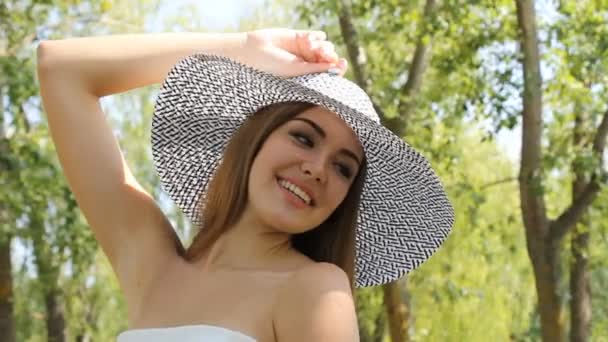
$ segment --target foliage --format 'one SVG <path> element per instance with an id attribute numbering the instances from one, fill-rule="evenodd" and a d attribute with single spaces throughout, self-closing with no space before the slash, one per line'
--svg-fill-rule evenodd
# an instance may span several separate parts
<path id="1" fill-rule="evenodd" d="M 443 247 L 425 264 L 409 277 L 408 287 L 413 300 L 412 309 L 415 314 L 415 340 L 444 340 L 449 341 L 472 340 L 505 340 L 529 328 L 529 318 L 534 309 L 534 292 L 532 275 L 528 265 L 524 235 L 520 228 L 521 222 L 517 214 L 518 202 L 516 183 L 512 178 L 514 170 L 509 161 L 490 143 L 479 144 L 480 134 L 469 131 L 459 137 L 459 147 L 469 152 L 461 155 L 456 164 L 440 172 L 455 206 L 455 211 L 459 214 L 452 234 Z M 445 127 L 436 126 L 437 135 L 447 134 Z"/>
<path id="2" fill-rule="evenodd" d="M 91 316 L 91 307 L 112 302 L 107 300 L 118 293 L 115 288 L 109 294 L 109 287 L 93 280 L 99 277 L 94 272 L 102 263 L 94 258 L 98 252 L 97 243 L 77 208 L 76 203 L 66 183 L 56 157 L 42 113 L 35 75 L 35 44 L 37 40 L 78 34 L 78 26 L 95 20 L 112 7 L 109 1 L 89 3 L 77 1 L 52 2 L 44 1 L 30 1 L 0 6 L 2 52 L 0 86 L 3 106 L 0 119 L 7 143 L 2 157 L 8 171 L 0 174 L 0 180 L 3 185 L 0 198 L 8 213 L 8 220 L 1 223 L 2 238 L 15 238 L 13 242 L 17 271 L 14 277 L 15 314 L 17 327 L 17 341 L 46 341 L 48 296 L 53 296 L 66 314 L 68 336 L 85 335 L 96 329 L 101 329 L 92 335 L 96 340 L 105 333 L 104 341 L 108 339 L 106 326 L 99 326 L 97 319 L 83 321 L 79 324 L 79 318 Z M 112 325 L 121 322 L 114 320 L 121 315 L 102 309 L 95 317 L 102 317 L 104 312 Z M 95 298 L 95 290 L 103 295 L 95 301 L 78 305 L 76 299 Z M 116 281 L 106 273 L 102 280 Z M 110 329 L 111 335 L 117 329 Z"/>
<path id="3" fill-rule="evenodd" d="M 518 98 L 522 88 L 514 3 L 504 0 L 442 1 L 430 18 L 423 18 L 424 1 L 352 1 L 353 16 L 371 82 L 370 94 L 389 117 L 400 115 L 400 103 L 412 100 L 410 121 L 404 138 L 429 158 L 446 187 L 457 214 L 456 226 L 446 244 L 426 263 L 407 277 L 414 319 L 410 334 L 415 341 L 475 341 L 496 340 L 537 341 L 540 337 L 534 283 L 521 221 L 515 166 L 496 145 L 504 130 L 518 130 L 521 107 Z M 41 39 L 97 34 L 122 33 L 158 30 L 207 30 L 193 10 L 168 19 L 159 10 L 165 3 L 144 0 L 114 1 L 29 1 L 0 4 L 0 147 L 0 168 L 9 171 L 0 173 L 0 203 L 9 217 L 0 222 L 0 239 L 13 239 L 15 314 L 19 341 L 45 341 L 45 293 L 57 289 L 66 315 L 68 337 L 104 341 L 113 339 L 119 331 L 126 329 L 126 310 L 114 275 L 77 208 L 57 163 L 41 111 L 35 75 L 35 45 Z M 544 171 L 548 177 L 544 185 L 551 218 L 569 204 L 572 164 L 584 165 L 588 173 L 600 168 L 586 148 L 571 146 L 574 113 L 585 112 L 590 119 L 587 128 L 592 131 L 607 107 L 608 31 L 605 0 L 543 2 L 550 10 L 539 17 L 542 41 L 546 123 Z M 103 99 L 102 104 L 111 121 L 127 160 L 141 184 L 157 199 L 186 242 L 192 234 L 190 226 L 162 192 L 151 162 L 149 129 L 156 87 L 150 87 Z M 240 22 L 239 31 L 262 26 L 312 27 L 325 30 L 341 55 L 347 55 L 336 14 L 345 1 L 313 1 L 268 1 L 248 19 Z M 608 258 L 605 246 L 608 241 L 608 194 L 604 189 L 589 212 L 591 239 L 589 252 L 593 303 L 593 341 L 608 338 L 608 298 L 603 290 L 608 286 Z M 385 334 L 381 288 L 370 288 L 357 292 L 357 306 L 363 341 Z M 419 94 L 413 99 L 406 99 L 402 91 L 418 39 L 431 45 L 431 54 Z M 567 275 L 569 252 L 565 252 L 563 270 Z M 568 291 L 565 279 L 559 290 Z"/>
<path id="4" fill-rule="evenodd" d="M 501 339 L 536 340 L 541 337 L 534 305 L 534 289 L 519 210 L 515 169 L 505 164 L 506 175 L 498 176 L 498 164 L 489 157 L 499 153 L 493 152 L 479 158 L 481 164 L 469 167 L 462 162 L 483 147 L 478 141 L 468 145 L 463 141 L 464 127 L 473 127 L 484 133 L 480 141 L 493 141 L 506 130 L 518 129 L 521 109 L 519 96 L 523 88 L 520 60 L 515 4 L 507 1 L 443 1 L 429 18 L 423 15 L 424 1 L 397 2 L 387 1 L 352 1 L 353 19 L 358 32 L 358 42 L 365 56 L 364 64 L 371 80 L 370 95 L 388 117 L 402 115 L 403 91 L 418 38 L 431 45 L 432 53 L 420 93 L 411 103 L 406 140 L 424 153 L 454 191 L 450 192 L 458 217 L 454 235 L 428 263 L 409 277 L 416 330 L 413 336 L 422 340 L 454 340 Z M 573 105 L 578 103 L 578 109 L 594 114 L 588 131 L 594 130 L 605 110 L 606 61 L 606 1 L 563 1 L 556 4 L 546 1 L 538 4 L 543 56 L 542 65 L 547 84 L 545 109 L 550 118 L 545 127 L 548 138 L 544 141 L 546 180 L 543 185 L 548 196 L 549 212 L 554 216 L 570 203 L 570 165 L 574 162 L 585 165 L 589 173 L 598 168 L 588 148 L 572 149 Z M 488 284 L 487 291 L 479 290 L 478 303 L 467 298 L 475 298 L 455 265 L 438 270 L 431 275 L 423 271 L 436 263 L 439 256 L 452 251 L 451 244 L 459 240 L 459 232 L 464 232 L 473 245 L 458 243 L 458 250 L 481 253 L 479 246 L 486 246 L 493 255 L 486 260 L 472 258 L 461 263 L 467 266 L 467 277 L 471 283 Z M 299 14 L 312 26 L 323 26 L 340 46 L 344 47 L 337 18 L 340 6 L 347 6 L 351 1 L 305 1 L 298 5 Z M 491 182 L 510 178 L 513 185 L 500 192 L 494 201 L 497 208 L 487 211 L 494 187 L 480 187 L 483 182 L 479 176 L 497 175 Z M 556 77 L 559 70 L 586 76 L 592 83 L 586 88 L 572 77 Z M 434 291 L 437 303 L 448 303 L 448 308 L 429 301 L 416 284 L 417 275 L 427 291 Z M 504 265 L 516 271 L 504 281 L 505 287 L 487 280 L 505 278 Z M 564 294 L 568 291 L 567 277 L 559 287 Z M 428 289 L 442 282 L 448 284 L 440 289 Z M 514 293 L 518 307 L 510 307 Z M 431 323 L 420 321 L 439 323 L 436 333 Z M 566 271 L 569 265 L 567 257 L 562 268 Z M 596 308 L 606 302 L 598 298 Z M 450 256 L 442 260 L 463 260 Z M 592 247 L 602 242 L 593 240 Z M 430 306 L 438 311 L 426 310 Z"/>

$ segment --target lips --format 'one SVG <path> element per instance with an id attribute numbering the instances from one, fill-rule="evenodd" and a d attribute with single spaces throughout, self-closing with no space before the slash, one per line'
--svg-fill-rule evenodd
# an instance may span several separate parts
<path id="1" fill-rule="evenodd" d="M 298 198 L 298 200 L 307 206 L 313 207 L 315 204 L 315 200 L 310 190 L 300 183 L 290 178 L 281 177 L 277 177 L 277 184 L 282 188 L 289 192 L 291 194 Z M 306 198 L 311 200 L 307 204 Z"/>

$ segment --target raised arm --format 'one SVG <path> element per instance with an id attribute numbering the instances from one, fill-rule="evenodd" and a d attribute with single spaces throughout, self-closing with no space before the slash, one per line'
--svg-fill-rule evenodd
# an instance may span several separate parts
<path id="1" fill-rule="evenodd" d="M 246 38 L 246 33 L 160 33 L 158 34 L 132 34 L 78 38 L 41 42 L 38 48 L 38 68 L 43 91 L 46 82 L 55 75 L 60 75 L 62 79 L 70 78 L 71 82 L 78 82 L 74 86 L 95 96 L 100 97 L 121 92 L 151 84 L 160 83 L 174 64 L 181 59 L 197 52 L 205 52 L 231 56 L 231 52 L 243 45 Z"/>
<path id="2" fill-rule="evenodd" d="M 322 37 L 309 41 L 297 31 L 284 29 L 269 29 L 243 33 L 219 34 L 187 33 L 142 34 L 79 38 L 42 42 L 38 48 L 38 73 L 43 103 L 52 136 L 64 173 L 80 207 L 100 244 L 112 265 L 127 299 L 131 314 L 136 316 L 140 300 L 168 263 L 178 258 L 175 234 L 166 218 L 153 200 L 135 180 L 124 159 L 99 104 L 100 97 L 163 81 L 173 64 L 183 58 L 197 52 L 220 54 L 269 72 L 284 76 L 324 70 L 339 62 L 332 46 Z M 343 74 L 346 64 L 339 64 Z"/>
<path id="3" fill-rule="evenodd" d="M 155 34 L 151 35 L 125 35 L 44 41 L 38 47 L 38 72 L 41 94 L 50 130 L 63 171 L 80 207 L 103 250 L 108 257 L 124 291 L 130 308 L 136 308 L 141 297 L 168 262 L 178 257 L 179 241 L 169 223 L 150 195 L 146 193 L 134 178 L 126 163 L 98 102 L 100 97 L 159 82 L 163 80 L 173 64 L 189 54 L 202 51 L 217 53 L 239 46 L 243 42 L 244 34 Z"/>

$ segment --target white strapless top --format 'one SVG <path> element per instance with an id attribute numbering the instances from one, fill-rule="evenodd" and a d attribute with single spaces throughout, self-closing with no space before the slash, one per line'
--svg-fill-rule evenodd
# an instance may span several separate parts
<path id="1" fill-rule="evenodd" d="M 117 342 L 185 342 L 257 342 L 254 338 L 237 331 L 217 326 L 207 325 L 200 325 L 190 325 L 162 328 L 134 329 L 125 331 L 119 334 L 117 338 Z"/>

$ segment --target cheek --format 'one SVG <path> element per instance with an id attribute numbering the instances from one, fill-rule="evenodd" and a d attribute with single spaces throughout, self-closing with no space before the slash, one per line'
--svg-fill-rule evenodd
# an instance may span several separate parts
<path id="1" fill-rule="evenodd" d="M 253 178 L 258 177 L 265 172 L 268 168 L 267 166 L 274 162 L 273 159 L 274 157 L 271 148 L 273 146 L 268 146 L 268 143 L 264 143 L 261 147 L 257 154 L 254 158 L 251 166 L 250 173 L 250 177 Z"/>
<path id="2" fill-rule="evenodd" d="M 331 211 L 335 210 L 343 201 L 346 197 L 350 188 L 350 183 L 346 183 L 343 179 L 338 179 L 337 178 L 332 180 L 333 185 L 328 191 L 328 203 L 331 208 Z"/>
<path id="3" fill-rule="evenodd" d="M 252 163 L 248 177 L 248 186 L 251 196 L 252 192 L 254 195 L 263 185 L 272 175 L 271 171 L 268 166 L 270 162 L 264 154 L 258 154 Z"/>
<path id="4" fill-rule="evenodd" d="M 276 172 L 283 166 L 280 164 L 284 162 L 281 157 L 281 153 L 276 151 L 275 145 L 269 145 L 267 144 L 261 148 L 252 163 L 248 177 L 248 184 L 249 200 L 255 201 L 255 206 L 266 206 L 269 200 L 268 196 L 275 196 L 276 178 Z"/>

